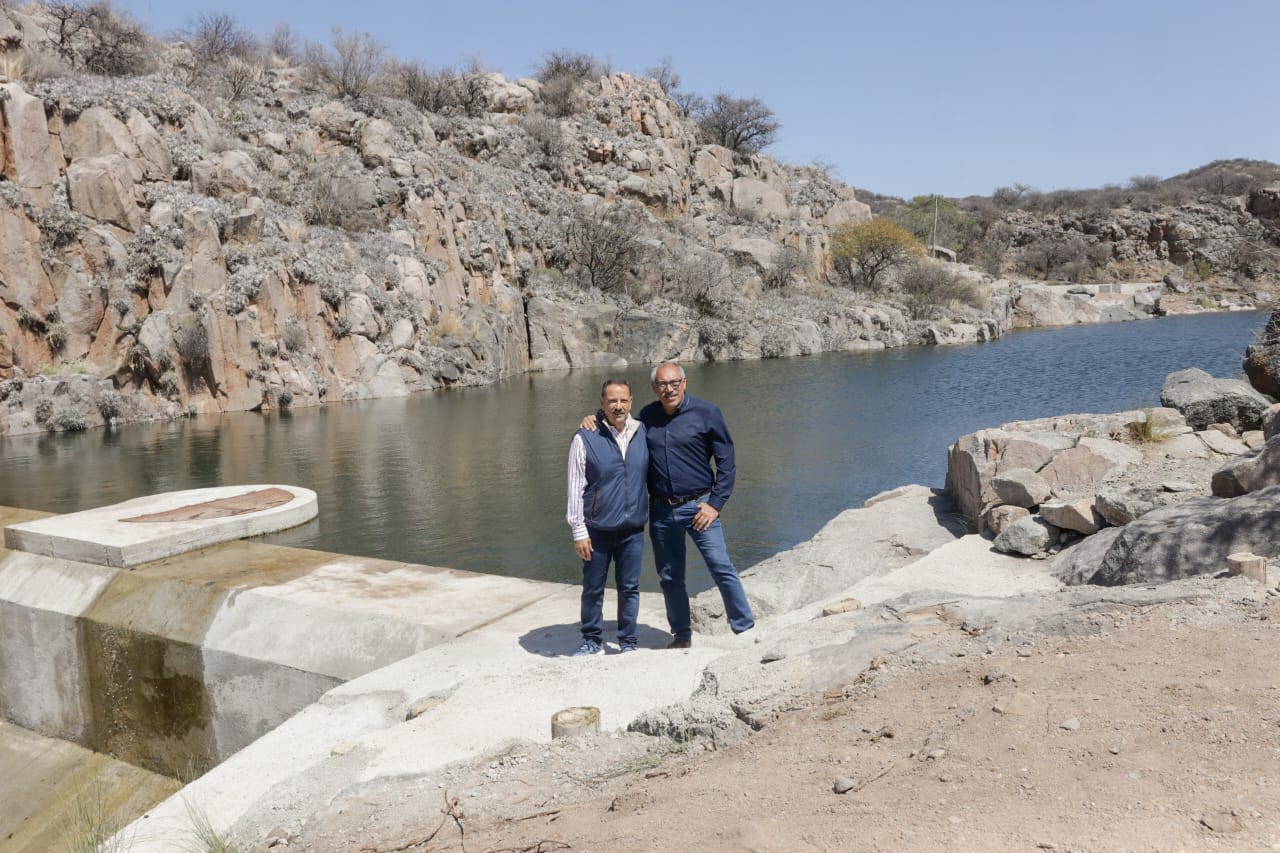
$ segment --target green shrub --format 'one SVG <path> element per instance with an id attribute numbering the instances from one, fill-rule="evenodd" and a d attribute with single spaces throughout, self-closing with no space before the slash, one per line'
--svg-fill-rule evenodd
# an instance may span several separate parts
<path id="1" fill-rule="evenodd" d="M 125 398 L 117 392 L 109 391 L 97 396 L 96 405 L 101 416 L 108 423 L 114 419 L 121 417 L 125 408 Z"/>
<path id="2" fill-rule="evenodd" d="M 52 430 L 67 432 L 75 432 L 87 430 L 87 423 L 84 413 L 74 407 L 69 407 L 58 410 L 48 423 L 48 427 Z"/>
<path id="3" fill-rule="evenodd" d="M 34 411 L 34 417 L 37 424 L 43 425 L 48 423 L 53 416 L 54 408 L 52 400 L 44 398 L 37 402 Z"/>

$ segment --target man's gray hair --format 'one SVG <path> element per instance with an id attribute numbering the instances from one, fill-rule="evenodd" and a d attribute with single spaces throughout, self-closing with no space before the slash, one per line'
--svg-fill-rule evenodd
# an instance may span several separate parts
<path id="1" fill-rule="evenodd" d="M 663 362 L 655 366 L 651 371 L 651 384 L 657 381 L 656 377 L 658 371 L 661 367 L 670 365 L 676 367 L 682 380 L 686 378 L 685 370 L 677 362 Z"/>

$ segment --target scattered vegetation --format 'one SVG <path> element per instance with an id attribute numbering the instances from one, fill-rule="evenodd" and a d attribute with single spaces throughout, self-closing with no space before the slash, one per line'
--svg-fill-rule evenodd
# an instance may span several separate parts
<path id="1" fill-rule="evenodd" d="M 917 258 L 906 264 L 898 276 L 897 283 L 914 317 L 918 319 L 925 318 L 952 303 L 959 302 L 972 307 L 981 307 L 984 301 L 982 293 L 976 283 L 945 264 L 922 258 Z"/>

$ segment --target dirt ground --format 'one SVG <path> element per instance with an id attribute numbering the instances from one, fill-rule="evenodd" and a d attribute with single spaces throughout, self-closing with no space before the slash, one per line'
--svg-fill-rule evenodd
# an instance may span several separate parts
<path id="1" fill-rule="evenodd" d="M 1092 608 L 1052 632 L 1000 644 L 951 626 L 871 668 L 852 684 L 800 699 L 746 739 L 720 749 L 631 735 L 609 735 L 550 745 L 516 744 L 487 764 L 350 793 L 288 844 L 289 850 L 436 851 L 669 850 L 734 851 L 885 850 L 1280 850 L 1280 660 L 1270 646 L 1279 638 L 1280 598 L 1244 578 L 1208 582 L 1192 600 L 1138 607 L 1117 605 Z"/>

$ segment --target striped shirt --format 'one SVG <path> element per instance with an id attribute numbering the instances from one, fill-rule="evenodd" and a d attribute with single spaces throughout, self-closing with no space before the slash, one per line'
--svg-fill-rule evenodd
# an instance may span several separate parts
<path id="1" fill-rule="evenodd" d="M 584 518 L 583 499 L 587 486 L 586 477 L 586 452 L 581 435 L 575 432 L 571 444 L 568 463 L 568 499 L 566 519 L 571 529 L 572 537 L 575 542 L 589 538 Z M 624 459 L 629 445 L 640 426 L 640 422 L 628 416 L 624 429 L 620 432 L 614 429 L 610 423 L 605 423 L 617 444 Z"/>

